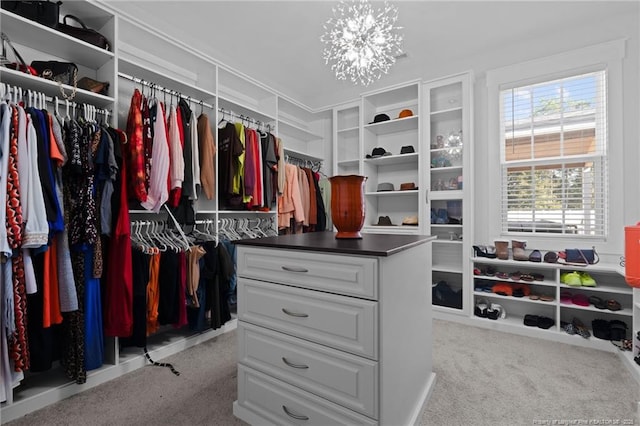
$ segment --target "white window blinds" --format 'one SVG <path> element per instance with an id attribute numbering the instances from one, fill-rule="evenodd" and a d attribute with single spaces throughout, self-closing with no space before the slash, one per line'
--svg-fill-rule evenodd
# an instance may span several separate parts
<path id="1" fill-rule="evenodd" d="M 543 82 L 504 89 L 500 90 L 501 134 L 502 220 L 503 232 L 553 233 L 603 237 L 607 228 L 607 192 L 608 184 L 607 161 L 607 136 L 606 71 L 602 70 Z"/>

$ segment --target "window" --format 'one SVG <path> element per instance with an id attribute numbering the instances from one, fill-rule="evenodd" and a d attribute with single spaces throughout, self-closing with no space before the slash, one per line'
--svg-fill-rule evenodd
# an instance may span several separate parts
<path id="1" fill-rule="evenodd" d="M 502 232 L 520 232 L 566 234 L 604 238 L 607 227 L 607 176 L 607 77 L 605 69 L 500 89 L 501 198 Z"/>

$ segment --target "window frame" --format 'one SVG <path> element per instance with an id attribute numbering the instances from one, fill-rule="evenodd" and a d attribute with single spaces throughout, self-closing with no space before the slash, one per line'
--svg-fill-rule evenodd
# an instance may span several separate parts
<path id="1" fill-rule="evenodd" d="M 541 78 L 533 83 L 501 85 L 499 89 L 500 98 L 499 102 L 500 116 L 500 156 L 502 201 L 501 206 L 501 216 L 504 218 L 510 215 L 505 199 L 508 181 L 507 170 L 511 168 L 517 168 L 530 169 L 563 164 L 567 166 L 573 163 L 591 162 L 600 164 L 594 177 L 597 186 L 603 187 L 603 192 L 597 191 L 596 196 L 597 207 L 595 211 L 596 216 L 603 215 L 602 222 L 597 221 L 595 229 L 599 234 L 593 235 L 574 234 L 569 231 L 572 226 L 565 223 L 558 223 L 559 229 L 565 230 L 559 234 L 579 237 L 606 238 L 608 227 L 609 208 L 608 201 L 608 148 L 607 115 L 608 107 L 606 101 L 608 71 L 603 65 L 593 70 L 587 72 L 581 71 L 571 71 L 566 75 L 552 79 Z M 531 157 L 527 158 L 508 160 L 506 152 L 505 139 L 508 135 L 506 128 L 514 124 L 504 117 L 504 92 L 530 87 L 541 84 L 548 84 L 577 77 L 589 75 L 593 75 L 601 81 L 596 83 L 596 89 L 599 94 L 603 108 L 594 111 L 594 134 L 597 141 L 597 152 L 577 154 L 569 156 L 559 155 L 538 157 L 533 155 L 535 141 L 528 144 L 531 152 Z M 527 235 L 542 235 L 549 232 L 558 234 L 542 226 L 540 231 L 507 231 L 511 227 L 503 219 L 502 226 L 502 234 L 521 233 Z M 533 208 L 532 212 L 534 217 L 538 216 L 545 217 L 544 211 Z M 571 209 L 562 208 L 561 217 L 571 216 Z M 561 141 L 572 131 L 562 132 Z M 559 146 L 561 151 L 566 147 L 562 142 Z M 521 139 L 530 139 L 530 135 Z M 567 203 L 570 199 L 562 199 Z"/>
<path id="2" fill-rule="evenodd" d="M 487 151 L 490 162 L 497 165 L 488 175 L 488 186 L 498 189 L 490 194 L 487 222 L 490 230 L 498 239 L 525 238 L 530 242 L 529 247 L 536 245 L 543 247 L 550 247 L 550 240 L 564 244 L 572 241 L 593 243 L 622 244 L 617 236 L 620 232 L 612 232 L 612 225 L 623 223 L 623 193 L 614 186 L 623 180 L 622 168 L 623 162 L 623 65 L 622 60 L 625 55 L 625 40 L 615 40 L 550 56 L 494 69 L 487 71 L 488 134 Z M 503 231 L 502 216 L 502 140 L 500 108 L 502 90 L 600 70 L 606 70 L 607 99 L 607 146 L 606 157 L 608 164 L 608 177 L 605 195 L 607 202 L 608 217 L 604 225 L 604 235 L 599 237 L 567 234 L 549 234 L 526 232 Z"/>

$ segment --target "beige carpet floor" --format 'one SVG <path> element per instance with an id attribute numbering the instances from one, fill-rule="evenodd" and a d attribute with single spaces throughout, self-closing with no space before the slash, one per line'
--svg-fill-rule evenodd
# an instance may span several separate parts
<path id="1" fill-rule="evenodd" d="M 434 369 L 437 375 L 436 386 L 421 420 L 422 425 L 529 425 L 544 424 L 611 425 L 640 424 L 636 406 L 640 398 L 640 388 L 617 354 L 504 333 L 434 319 Z M 9 426 L 63 425 L 244 425 L 232 415 L 232 404 L 236 397 L 236 335 L 235 330 L 161 361 L 172 362 L 181 375 L 176 377 L 166 368 L 148 366 L 10 422 Z"/>

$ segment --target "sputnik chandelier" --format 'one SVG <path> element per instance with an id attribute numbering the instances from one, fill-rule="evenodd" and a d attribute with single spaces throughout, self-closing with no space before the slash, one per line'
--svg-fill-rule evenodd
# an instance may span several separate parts
<path id="1" fill-rule="evenodd" d="M 368 85 L 375 81 L 388 72 L 390 68 L 395 62 L 395 56 L 401 54 L 402 35 L 396 31 L 402 28 L 395 26 L 398 16 L 398 9 L 385 1 L 383 9 L 375 10 L 367 0 L 346 1 L 342 0 L 333 9 L 333 17 L 326 22 L 324 26 L 325 31 L 320 40 L 326 44 L 322 54 L 326 64 L 330 64 L 338 80 L 344 80 L 348 78 L 356 84 Z"/>

